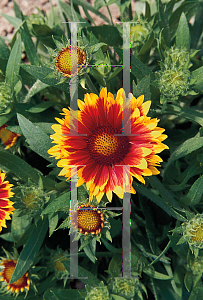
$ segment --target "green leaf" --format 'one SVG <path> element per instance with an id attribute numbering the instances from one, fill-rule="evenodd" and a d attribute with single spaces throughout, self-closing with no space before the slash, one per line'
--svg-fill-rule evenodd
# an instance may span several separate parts
<path id="1" fill-rule="evenodd" d="M 164 6 L 161 1 L 162 0 L 158 0 L 159 17 L 160 18 L 161 28 L 163 28 L 162 35 L 166 44 L 166 46 L 170 47 L 171 38 L 171 34 L 170 29 L 168 18 L 167 9 L 166 4 L 164 8 Z"/>
<path id="2" fill-rule="evenodd" d="M 29 90 L 24 100 L 25 103 L 29 101 L 28 100 L 36 94 L 44 89 L 49 86 L 38 79 L 32 86 Z"/>
<path id="3" fill-rule="evenodd" d="M 162 257 L 167 251 L 171 246 L 171 242 L 170 240 L 164 249 L 156 259 L 151 262 L 153 263 L 149 263 L 151 264 L 148 266 L 150 266 L 159 261 Z"/>
<path id="4" fill-rule="evenodd" d="M 202 113 L 198 111 L 193 109 L 194 108 L 186 108 L 180 107 L 170 104 L 166 107 L 175 114 L 180 117 L 183 117 L 196 122 L 202 126 L 203 126 L 203 117 Z M 201 86 L 202 84 L 202 92 L 203 90 L 203 85 L 201 81 L 200 84 Z M 203 69 L 202 67 L 202 71 L 203 73 Z M 201 79 L 201 75 L 200 73 L 200 77 Z M 202 79 L 203 81 L 203 77 L 202 75 Z M 198 83 L 197 84 L 198 86 Z"/>
<path id="5" fill-rule="evenodd" d="M 48 189 L 53 189 L 53 188 L 55 184 L 52 180 L 43 176 L 43 175 L 39 175 L 38 171 L 30 166 L 30 165 L 20 158 L 5 151 L 0 151 L 0 165 L 3 166 L 8 169 L 21 179 L 25 181 L 27 183 L 29 178 L 35 182 L 38 183 L 41 176 L 43 183 L 44 187 Z"/>
<path id="6" fill-rule="evenodd" d="M 18 79 L 17 75 L 19 74 L 21 58 L 21 37 L 19 36 L 14 45 L 11 51 L 8 61 L 6 69 L 6 79 L 9 83 L 11 87 L 12 91 L 13 91 L 15 86 L 19 79 Z"/>
<path id="7" fill-rule="evenodd" d="M 122 253 L 122 249 L 118 249 L 114 247 L 110 244 L 103 238 L 101 236 L 101 240 L 104 245 L 110 252 L 117 253 Z"/>
<path id="8" fill-rule="evenodd" d="M 114 300 L 124 300 L 126 299 L 122 297 L 114 294 L 111 294 L 111 296 L 112 296 Z"/>
<path id="9" fill-rule="evenodd" d="M 191 50 L 190 49 L 190 34 L 187 20 L 185 15 L 184 12 L 181 15 L 179 23 L 176 34 L 176 46 L 180 49 L 186 48 L 187 51 Z"/>
<path id="10" fill-rule="evenodd" d="M 95 263 L 96 259 L 95 255 L 94 255 L 92 250 L 90 246 L 90 244 L 89 244 L 83 248 L 84 251 L 88 258 L 94 263 Z M 95 244 L 96 243 L 96 239 L 92 239 L 95 240 Z"/>
<path id="11" fill-rule="evenodd" d="M 40 103 L 35 106 L 32 107 L 27 110 L 28 112 L 33 113 L 39 113 L 44 111 L 55 104 L 55 102 L 50 101 L 47 101 Z"/>
<path id="12" fill-rule="evenodd" d="M 0 15 L 3 17 L 12 25 L 17 29 L 18 28 L 22 25 L 22 20 L 18 18 L 11 16 L 5 14 L 0 12 Z"/>
<path id="13" fill-rule="evenodd" d="M 1 126 L 7 123 L 15 114 L 15 112 L 13 111 L 9 113 L 4 115 L 0 115 L 0 126 Z"/>
<path id="14" fill-rule="evenodd" d="M 16 241 L 18 241 L 22 236 L 30 225 L 31 221 L 31 218 L 28 217 L 28 215 L 24 215 L 20 217 L 18 216 L 20 211 L 19 210 L 15 210 L 12 216 L 11 230 L 11 234 L 12 234 Z"/>
<path id="15" fill-rule="evenodd" d="M 133 185 L 136 191 L 140 193 L 155 203 L 159 206 L 170 216 L 172 216 L 177 219 L 182 221 L 186 221 L 186 220 L 183 216 L 178 213 L 164 201 L 163 200 L 162 198 L 158 196 L 150 190 L 141 185 L 137 183 L 133 182 Z"/>
<path id="16" fill-rule="evenodd" d="M 68 21 L 75 22 L 73 21 L 83 22 L 81 25 L 79 22 L 78 27 L 86 27 L 90 26 L 89 22 L 82 18 L 78 12 L 74 11 L 73 10 L 69 4 L 61 1 L 59 1 L 59 6 L 60 4 L 61 10 L 65 13 L 66 17 L 70 20 Z M 81 3 L 77 3 L 80 5 L 81 5 Z M 80 2 L 82 2 L 81 0 Z"/>
<path id="17" fill-rule="evenodd" d="M 53 216 L 50 214 L 48 215 L 49 223 L 49 237 L 52 235 L 57 226 L 58 222 L 58 215 L 56 212 Z"/>
<path id="18" fill-rule="evenodd" d="M 181 4 L 172 14 L 169 21 L 171 30 L 171 33 L 174 33 L 176 30 L 177 29 L 179 20 L 182 13 L 184 12 L 187 19 L 188 20 L 198 11 L 200 4 L 200 2 L 196 1 L 192 1 L 188 0 L 181 3 Z"/>
<path id="19" fill-rule="evenodd" d="M 131 71 L 135 77 L 136 77 L 140 80 L 141 80 L 148 75 L 150 75 L 151 79 L 154 80 L 155 80 L 155 76 L 153 72 L 143 63 L 135 56 L 133 55 L 131 55 Z M 122 61 L 123 58 L 123 53 L 121 49 L 117 47 L 114 47 L 114 49 L 119 56 Z"/>
<path id="20" fill-rule="evenodd" d="M 85 299 L 79 294 L 79 290 L 75 289 L 56 289 L 50 288 L 52 289 L 47 290 L 44 296 L 43 300 L 68 300 L 66 299 L 73 300 L 80 300 Z"/>
<path id="21" fill-rule="evenodd" d="M 172 195 L 169 190 L 167 190 L 164 186 L 159 180 L 156 176 L 152 176 L 148 179 L 152 187 L 153 187 L 157 190 L 158 190 L 160 194 L 165 201 L 167 203 L 171 205 L 169 206 L 173 206 L 172 207 L 180 209 L 180 207 L 178 203 L 176 201 Z"/>
<path id="22" fill-rule="evenodd" d="M 86 1 L 82 0 L 73 0 L 73 4 L 74 3 L 81 6 L 86 8 L 88 10 L 92 12 L 101 18 L 106 22 L 108 23 L 110 22 L 108 18 L 103 14 L 97 10 L 90 4 Z"/>
<path id="23" fill-rule="evenodd" d="M 36 126 L 22 115 L 21 114 L 17 114 L 19 125 L 26 139 L 32 150 L 47 160 L 55 164 L 55 160 L 54 158 L 50 158 L 48 153 L 46 152 L 52 147 L 50 138 L 48 136 L 40 127 Z"/>
<path id="24" fill-rule="evenodd" d="M 36 36 L 41 37 L 41 36 L 44 37 L 50 36 L 55 34 L 54 30 L 53 30 L 48 26 L 45 24 L 32 24 L 33 30 Z"/>
<path id="25" fill-rule="evenodd" d="M 24 44 L 26 54 L 31 64 L 34 65 L 38 66 L 40 64 L 40 60 L 35 49 L 34 43 L 33 42 L 30 36 L 21 28 L 20 32 L 22 39 L 22 40 Z"/>
<path id="26" fill-rule="evenodd" d="M 143 80 L 138 81 L 137 86 L 133 80 L 133 95 L 137 98 L 142 95 L 144 95 L 144 102 L 150 100 L 151 100 L 150 83 L 150 77 L 148 74 L 147 76 L 142 79 Z"/>
<path id="27" fill-rule="evenodd" d="M 52 289 L 48 290 L 47 290 L 43 296 L 43 300 L 59 300 L 59 299 L 52 290 Z"/>
<path id="28" fill-rule="evenodd" d="M 47 219 L 42 220 L 44 221 L 41 220 L 34 226 L 29 238 L 26 243 L 18 259 L 15 270 L 14 271 L 11 278 L 10 283 L 12 283 L 16 281 L 26 273 L 32 265 L 40 249 L 45 237 L 48 227 L 48 223 Z"/>
<path id="29" fill-rule="evenodd" d="M 188 193 L 182 200 L 185 204 L 190 205 L 195 205 L 199 203 L 202 197 L 203 191 L 203 175 L 200 177 L 199 177 L 191 187 Z"/>
<path id="30" fill-rule="evenodd" d="M 191 34 L 192 38 L 191 43 L 191 48 L 194 49 L 198 49 L 197 47 L 200 37 L 202 33 L 203 23 L 203 17 L 202 19 L 203 11 L 203 3 L 201 2 L 200 1 L 200 6 L 198 11 L 195 17 L 195 21 L 193 27 L 191 29 Z"/>
<path id="31" fill-rule="evenodd" d="M 54 71 L 49 68 L 45 67 L 28 65 L 22 64 L 21 67 L 35 78 L 38 79 L 44 83 L 48 85 L 53 86 L 59 89 L 66 91 L 66 92 L 69 91 L 69 84 L 68 82 L 60 83 L 59 85 L 59 80 L 56 75 L 55 78 L 45 78 Z"/>
<path id="32" fill-rule="evenodd" d="M 9 58 L 10 52 L 9 48 L 8 47 L 0 35 L 0 58 L 7 59 Z"/>
<path id="33" fill-rule="evenodd" d="M 94 45 L 89 48 L 89 51 L 92 53 L 94 53 L 98 51 L 102 46 L 106 45 L 106 43 L 98 43 Z"/>
<path id="34" fill-rule="evenodd" d="M 111 275 L 113 277 L 118 277 L 120 275 L 122 268 L 122 259 L 121 255 L 115 254 L 114 254 L 110 262 L 108 267 L 108 271 Z"/>
<path id="35" fill-rule="evenodd" d="M 85 284 L 89 284 L 87 285 L 94 287 L 99 285 L 100 284 L 100 280 L 94 276 L 91 272 L 87 271 L 85 268 L 81 267 L 78 264 L 78 277 L 84 277 L 81 279 Z M 64 260 L 63 262 L 64 266 L 69 273 L 70 270 L 70 260 Z"/>
<path id="36" fill-rule="evenodd" d="M 110 82 L 110 81 L 122 71 L 123 67 L 115 67 L 113 71 L 110 75 L 107 80 L 107 86 Z"/>
<path id="37" fill-rule="evenodd" d="M 146 274 L 150 277 L 155 278 L 153 279 L 166 280 L 171 280 L 173 277 L 160 273 L 154 270 L 153 268 L 147 267 L 148 268 L 144 268 L 143 271 Z"/>
<path id="38" fill-rule="evenodd" d="M 171 155 L 166 165 L 165 170 L 169 167 L 170 164 L 176 160 L 181 158 L 194 151 L 202 147 L 203 145 L 203 137 L 195 137 L 189 139 L 184 142 L 178 147 L 176 149 Z"/>
<path id="39" fill-rule="evenodd" d="M 91 92 L 96 94 L 97 96 L 98 94 L 98 92 L 96 88 L 91 79 L 87 73 L 84 73 L 85 79 L 86 81 L 85 82 L 87 86 Z"/>
<path id="40" fill-rule="evenodd" d="M 194 80 L 195 80 L 194 88 L 201 92 L 203 92 L 203 66 L 195 70 L 191 73 L 191 81 Z"/>
<path id="41" fill-rule="evenodd" d="M 115 46 L 122 45 L 122 39 L 118 30 L 117 27 L 116 27 L 109 25 L 103 24 L 105 25 L 99 26 L 92 26 L 87 28 L 88 31 L 91 32 L 96 36 L 99 41 L 99 42 L 103 42 L 107 44 L 109 46 Z"/>
<path id="42" fill-rule="evenodd" d="M 184 278 L 184 282 L 186 289 L 187 287 L 188 292 L 191 290 L 193 282 L 193 277 L 194 277 L 192 272 L 191 271 L 187 271 Z"/>
<path id="43" fill-rule="evenodd" d="M 143 45 L 139 52 L 138 57 L 141 61 L 142 59 L 142 57 L 149 51 L 150 51 L 151 48 L 154 41 L 154 35 L 153 30 L 152 32 L 145 43 Z M 148 57 L 147 58 L 148 60 Z"/>
<path id="44" fill-rule="evenodd" d="M 49 214 L 57 211 L 61 209 L 62 208 L 67 208 L 65 209 L 69 208 L 70 204 L 70 192 L 68 192 L 64 194 L 55 199 L 50 203 L 47 206 L 42 212 L 42 214 Z"/>

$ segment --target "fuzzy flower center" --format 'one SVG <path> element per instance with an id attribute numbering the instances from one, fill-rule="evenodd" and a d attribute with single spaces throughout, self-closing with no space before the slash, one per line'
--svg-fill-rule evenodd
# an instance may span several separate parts
<path id="1" fill-rule="evenodd" d="M 70 77 L 71 75 L 71 46 L 64 48 L 61 50 L 56 58 L 56 64 L 55 64 L 58 70 L 58 71 L 62 72 L 64 76 Z M 81 49 L 82 48 L 77 47 L 77 51 L 76 55 L 73 56 L 74 63 L 77 64 L 78 64 L 77 69 L 78 72 L 86 62 L 85 52 Z M 72 55 L 75 54 L 75 52 L 72 52 Z"/>
<path id="2" fill-rule="evenodd" d="M 91 232 L 96 230 L 99 229 L 101 223 L 101 219 L 100 215 L 97 211 L 91 210 L 85 210 L 83 209 L 78 211 L 78 227 L 84 229 L 82 230 Z"/>
<path id="3" fill-rule="evenodd" d="M 90 153 L 92 158 L 98 163 L 100 164 L 107 165 L 113 164 L 121 162 L 128 152 L 129 152 L 130 146 L 129 140 L 127 136 L 116 136 L 119 132 L 117 128 L 114 128 L 110 126 L 107 126 L 103 125 L 105 126 L 100 126 L 93 130 L 91 135 L 89 137 L 87 143 L 87 147 Z"/>
<path id="4" fill-rule="evenodd" d="M 196 226 L 194 229 L 194 231 L 191 231 L 192 236 L 192 240 L 196 242 L 201 241 L 199 242 L 203 242 L 203 226 L 199 227 Z"/>
<path id="5" fill-rule="evenodd" d="M 77 226 L 80 232 L 85 235 L 89 233 L 97 234 L 101 232 L 101 228 L 103 227 L 104 217 L 103 218 L 103 213 L 96 208 L 93 208 L 93 206 L 86 205 L 82 205 L 78 208 L 77 213 L 74 211 L 73 210 L 71 219 L 72 218 L 71 222 L 75 227 Z M 77 222 L 76 220 L 77 217 Z"/>

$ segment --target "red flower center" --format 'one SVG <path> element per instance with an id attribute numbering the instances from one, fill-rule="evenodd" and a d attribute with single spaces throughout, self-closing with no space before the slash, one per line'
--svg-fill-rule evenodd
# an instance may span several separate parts
<path id="1" fill-rule="evenodd" d="M 91 135 L 89 135 L 87 142 L 87 147 L 91 155 L 91 156 L 98 164 L 107 165 L 115 164 L 121 162 L 124 157 L 126 156 L 130 149 L 130 145 L 129 140 L 127 136 L 116 136 L 116 134 L 120 134 L 121 132 L 116 128 L 114 128 L 110 126 L 106 126 L 104 125 L 105 126 L 100 126 L 93 130 Z"/>

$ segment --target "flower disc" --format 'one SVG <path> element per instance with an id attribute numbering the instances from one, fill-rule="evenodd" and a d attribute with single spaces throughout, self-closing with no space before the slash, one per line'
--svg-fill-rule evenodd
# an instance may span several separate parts
<path id="1" fill-rule="evenodd" d="M 62 48 L 62 49 L 58 54 L 56 58 L 56 62 L 55 65 L 59 72 L 60 72 L 66 77 L 71 77 L 71 52 L 71 46 L 70 46 L 66 48 Z M 77 54 L 78 55 L 74 55 L 74 60 L 75 64 L 77 64 L 77 73 L 82 69 L 82 66 L 84 66 L 86 62 L 86 58 L 85 53 L 82 49 L 77 46 Z M 72 53 L 76 54 L 75 53 L 76 51 L 73 51 Z M 73 76 L 77 74 L 76 73 L 73 73 Z M 76 45 L 74 49 L 76 50 L 76 49 Z"/>
<path id="2" fill-rule="evenodd" d="M 72 212 L 71 220 L 71 224 L 77 228 L 77 225 L 81 233 L 85 234 L 86 235 L 90 233 L 95 234 L 97 234 L 101 232 L 101 228 L 103 227 L 103 222 L 104 220 L 102 212 L 101 212 L 96 208 L 95 208 L 91 205 L 80 205 L 77 211 L 77 222 L 76 219 L 76 212 Z"/>

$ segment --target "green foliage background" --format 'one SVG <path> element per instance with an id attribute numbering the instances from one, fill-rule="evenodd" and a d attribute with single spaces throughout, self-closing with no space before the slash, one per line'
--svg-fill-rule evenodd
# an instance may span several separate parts
<path id="1" fill-rule="evenodd" d="M 11 221 L 0 235 L 0 243 L 7 251 L 12 252 L 14 247 L 19 251 L 19 258 L 11 282 L 17 281 L 28 270 L 32 275 L 37 291 L 31 288 L 26 299 L 60 300 L 67 299 L 89 299 L 88 295 L 93 288 L 100 286 L 104 290 L 101 280 L 108 287 L 110 294 L 109 299 L 121 300 L 125 299 L 188 300 L 202 299 L 203 295 L 202 276 L 203 271 L 202 250 L 192 252 L 187 241 L 178 245 L 182 233 L 173 230 L 197 215 L 203 213 L 203 96 L 203 18 L 203 2 L 195 0 L 146 2 L 140 1 L 136 3 L 136 13 L 132 15 L 131 0 L 96 0 L 93 7 L 85 0 L 73 0 L 69 3 L 58 0 L 58 5 L 45 15 L 40 12 L 36 15 L 24 16 L 17 4 L 13 0 L 15 18 L 1 13 L 16 29 L 14 36 L 7 46 L 5 37 L 0 37 L 0 99 L 1 103 L 0 126 L 7 124 L 9 130 L 21 134 L 16 145 L 7 151 L 2 143 L 0 147 L 0 168 L 7 173 L 7 180 L 17 188 L 28 184 L 39 186 L 46 196 L 45 206 L 32 211 L 22 211 L 14 197 L 16 210 Z M 113 293 L 110 280 L 121 275 L 122 259 L 122 215 L 109 217 L 111 228 L 103 231 L 101 243 L 96 243 L 96 239 L 81 240 L 79 256 L 79 277 L 88 277 L 82 281 L 88 286 L 83 290 L 71 289 L 70 280 L 63 287 L 63 280 L 58 280 L 53 269 L 48 268 L 51 260 L 47 249 L 57 250 L 58 245 L 64 250 L 70 249 L 69 230 L 55 229 L 66 227 L 70 201 L 70 184 L 57 174 L 61 171 L 56 165 L 55 159 L 49 157 L 47 151 L 52 146 L 50 136 L 53 132 L 51 126 L 63 108 L 70 105 L 70 82 L 55 71 L 53 58 L 49 55 L 62 45 L 61 40 L 65 37 L 70 40 L 70 25 L 67 21 L 85 22 L 78 25 L 82 43 L 87 46 L 91 64 L 99 66 L 95 68 L 87 68 L 84 74 L 79 77 L 78 98 L 83 100 L 85 93 L 93 92 L 98 94 L 102 87 L 107 87 L 114 95 L 122 85 L 122 67 L 113 66 L 123 64 L 123 40 L 122 25 L 113 23 L 111 17 L 103 15 L 97 9 L 116 3 L 120 10 L 122 22 L 139 22 L 132 25 L 141 24 L 141 29 L 133 29 L 140 34 L 131 35 L 131 89 L 136 98 L 144 93 L 145 101 L 152 100 L 149 116 L 160 119 L 159 126 L 166 129 L 168 150 L 160 154 L 163 160 L 160 175 L 146 178 L 146 185 L 140 184 L 134 180 L 133 185 L 138 194 L 132 195 L 131 230 L 131 246 L 132 276 L 139 276 L 134 296 L 130 298 Z M 89 13 L 91 11 L 108 23 L 101 26 L 96 26 Z M 87 189 L 83 186 L 78 189 L 78 201 L 85 201 L 88 197 Z M 115 196 L 111 205 L 120 207 L 123 203 Z M 178 49 L 177 53 L 188 53 L 178 57 L 172 58 L 173 49 Z M 62 261 L 68 273 L 70 269 L 70 260 Z M 81 18 L 78 8 L 80 4 L 87 18 Z M 11 299 L 13 296 L 1 294 L 0 299 Z M 193 267 L 198 259 L 199 266 L 195 272 Z M 102 299 L 102 291 L 95 299 Z M 19 294 L 18 299 L 23 299 L 25 294 Z M 104 68 L 103 63 L 112 65 Z M 144 14 L 138 14 L 145 7 Z M 175 87 L 172 91 L 172 80 Z"/>

